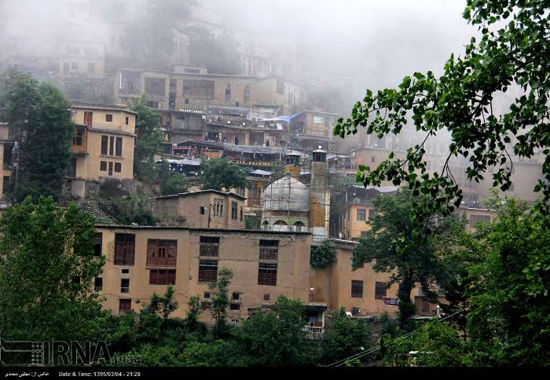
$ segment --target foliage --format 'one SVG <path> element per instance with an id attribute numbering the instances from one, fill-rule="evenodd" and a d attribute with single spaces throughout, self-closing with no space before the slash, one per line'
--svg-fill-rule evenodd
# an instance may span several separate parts
<path id="1" fill-rule="evenodd" d="M 218 74 L 241 74 L 240 59 L 237 50 L 233 48 L 237 43 L 228 33 L 224 33 L 217 37 L 211 35 L 206 33 L 197 33 L 191 36 L 190 53 L 190 61 L 192 65 L 206 67 L 209 73 Z"/>
<path id="2" fill-rule="evenodd" d="M 162 161 L 160 168 L 160 171 L 158 176 L 160 181 L 160 189 L 162 195 L 168 195 L 182 193 L 187 192 L 188 185 L 185 176 L 181 174 L 174 172 L 170 170 L 169 165 L 166 161 Z"/>
<path id="3" fill-rule="evenodd" d="M 232 188 L 245 188 L 247 183 L 246 176 L 247 174 L 245 170 L 238 165 L 230 162 L 225 159 L 212 159 L 201 163 L 201 181 L 203 189 L 209 189 L 220 190 L 224 189 L 228 190 Z"/>
<path id="4" fill-rule="evenodd" d="M 329 266 L 336 261 L 336 254 L 335 250 L 334 243 L 328 240 L 324 240 L 321 244 L 317 245 L 312 245 L 310 255 L 310 267 L 317 269 L 323 269 Z"/>
<path id="5" fill-rule="evenodd" d="M 437 295 L 430 289 L 431 285 L 447 281 L 449 274 L 446 266 L 441 258 L 441 251 L 454 244 L 457 238 L 461 234 L 463 226 L 455 215 L 444 217 L 432 217 L 424 226 L 416 224 L 411 216 L 414 206 L 423 201 L 412 195 L 411 191 L 404 189 L 395 194 L 376 197 L 373 201 L 377 214 L 371 222 L 372 228 L 366 233 L 366 237 L 359 240 L 359 244 L 354 248 L 353 267 L 357 268 L 366 263 L 374 261 L 373 267 L 376 272 L 392 273 L 390 283 L 399 283 L 398 297 L 399 299 L 400 327 L 408 329 L 412 328 L 410 319 L 414 312 L 414 305 L 411 300 L 411 292 L 416 283 L 420 284 L 423 291 L 429 299 L 435 301 Z"/>
<path id="6" fill-rule="evenodd" d="M 426 139 L 421 143 L 407 150 L 406 159 L 395 159 L 393 153 L 375 169 L 361 165 L 357 177 L 366 185 L 380 185 L 382 181 L 391 180 L 396 186 L 406 182 L 415 194 L 430 194 L 433 201 L 417 206 L 416 216 L 422 219 L 435 208 L 449 214 L 454 206 L 458 207 L 462 199 L 462 191 L 455 182 L 449 169 L 450 158 L 462 159 L 468 166 L 466 173 L 469 180 L 480 181 L 492 166 L 496 169 L 492 173 L 493 184 L 504 191 L 510 188 L 512 167 L 510 150 L 519 158 L 531 158 L 540 150 L 543 156 L 542 176 L 534 190 L 543 192 L 544 200 L 538 206 L 547 213 L 550 209 L 550 171 L 549 106 L 548 95 L 550 87 L 548 56 L 550 51 L 548 5 L 547 1 L 499 0 L 468 0 L 463 16 L 482 33 L 479 42 L 473 36 L 462 57 L 451 56 L 444 66 L 443 74 L 439 78 L 431 71 L 424 74 L 418 72 L 404 78 L 397 89 L 385 89 L 374 93 L 368 89 L 362 102 L 357 102 L 353 108 L 351 118 L 338 120 L 333 132 L 343 138 L 350 134 L 356 134 L 358 126 L 366 127 L 368 134 L 373 134 L 381 138 L 389 134 L 399 134 L 411 115 L 416 130 L 425 133 Z M 450 135 L 449 153 L 442 172 L 431 175 L 427 172 L 424 146 L 427 138 L 446 133 Z M 507 92 L 511 95 L 518 93 L 506 112 L 500 116 L 493 107 L 493 103 L 498 94 Z"/>
<path id="7" fill-rule="evenodd" d="M 465 344 L 458 336 L 456 330 L 449 326 L 438 320 L 434 320 L 427 323 L 410 335 L 402 336 L 394 339 L 390 339 L 385 346 L 387 350 L 385 358 L 389 365 L 400 367 L 404 366 L 449 367 L 455 367 L 464 365 Z M 415 351 L 418 353 L 412 355 L 409 353 Z"/>
<path id="8" fill-rule="evenodd" d="M 479 239 L 483 244 L 473 247 L 471 253 L 482 258 L 478 263 L 474 263 L 469 269 L 476 281 L 467 292 L 470 297 L 470 311 L 468 317 L 467 331 L 470 338 L 472 364 L 477 365 L 525 365 L 532 366 L 547 365 L 550 354 L 550 250 L 550 231 L 547 227 L 549 215 L 542 215 L 535 209 L 529 210 L 526 204 L 512 199 L 498 201 L 498 219 L 481 233 Z"/>
<path id="9" fill-rule="evenodd" d="M 358 353 L 369 345 L 371 336 L 369 328 L 363 320 L 351 318 L 347 316 L 343 307 L 330 313 L 330 328 L 326 331 L 322 341 L 322 345 L 323 361 L 328 364 L 334 362 Z"/>
<path id="10" fill-rule="evenodd" d="M 139 225 L 155 225 L 156 221 L 150 208 L 147 197 L 140 195 L 129 195 L 131 196 L 115 197 L 107 199 L 102 199 L 97 202 L 100 209 L 112 218 L 119 224 L 128 225 L 135 223 Z"/>
<path id="11" fill-rule="evenodd" d="M 221 268 L 218 273 L 218 280 L 209 284 L 209 289 L 211 290 L 212 300 L 212 316 L 215 321 L 214 333 L 218 338 L 227 332 L 228 327 L 226 323 L 227 310 L 229 307 L 230 301 L 228 293 L 228 287 L 233 274 L 231 270 L 227 268 Z"/>
<path id="12" fill-rule="evenodd" d="M 245 229 L 260 229 L 261 227 L 261 211 L 255 211 L 253 216 L 251 215 L 245 215 Z"/>
<path id="13" fill-rule="evenodd" d="M 271 311 L 258 310 L 245 321 L 241 328 L 237 330 L 235 338 L 238 346 L 247 366 L 260 366 L 264 367 L 283 366 L 311 366 L 315 364 L 317 352 L 314 342 L 308 339 L 304 330 L 306 322 L 303 312 L 303 306 L 299 300 L 290 300 L 281 295 L 273 305 Z"/>
<path id="14" fill-rule="evenodd" d="M 134 6 L 135 10 L 135 16 L 128 25 L 122 39 L 121 43 L 130 59 L 128 62 L 135 67 L 159 69 L 170 69 L 167 63 L 171 62 L 171 56 L 176 47 L 176 43 L 173 32 L 173 28 L 178 28 L 182 19 L 186 19 L 190 17 L 191 7 L 195 5 L 195 1 L 161 0 L 138 1 Z M 104 8 L 105 13 L 111 12 L 112 5 Z"/>
<path id="15" fill-rule="evenodd" d="M 134 157 L 134 171 L 136 176 L 142 181 L 148 183 L 153 183 L 156 178 L 156 165 L 154 160 L 154 156 L 159 150 L 160 145 L 163 140 L 163 134 L 161 124 L 161 116 L 158 111 L 150 108 L 146 105 L 147 98 L 144 94 L 141 98 L 130 105 L 130 109 L 137 113 L 136 126 L 136 132 L 137 136 L 136 141 Z"/>
<path id="16" fill-rule="evenodd" d="M 83 211 L 76 204 L 71 203 L 64 209 L 57 206 L 51 197 L 40 197 L 36 203 L 28 196 L 21 204 L 8 208 L 0 220 L 1 232 L 0 239 L 0 311 L 0 336 L 9 339 L 82 341 L 97 339 L 104 326 L 105 313 L 101 311 L 101 301 L 97 293 L 91 291 L 93 279 L 101 273 L 104 259 L 93 254 L 94 216 Z"/>
<path id="17" fill-rule="evenodd" d="M 23 200 L 27 195 L 31 195 L 35 200 L 41 195 L 59 198 L 64 181 L 70 167 L 72 141 L 75 131 L 70 112 L 71 104 L 58 89 L 48 83 L 39 83 L 26 74 L 14 69 L 10 69 L 0 76 L 0 120 L 7 121 L 20 144 L 20 149 L 14 194 L 17 201 Z"/>

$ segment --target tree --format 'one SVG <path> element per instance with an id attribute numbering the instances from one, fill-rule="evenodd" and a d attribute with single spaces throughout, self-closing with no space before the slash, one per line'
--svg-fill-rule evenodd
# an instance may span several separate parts
<path id="1" fill-rule="evenodd" d="M 225 159 L 211 159 L 201 164 L 201 181 L 203 189 L 207 189 L 222 190 L 224 187 L 227 191 L 232 188 L 244 188 L 247 182 L 246 177 L 247 174 L 245 170 L 238 165 L 230 162 Z"/>
<path id="2" fill-rule="evenodd" d="M 120 197 L 114 197 L 106 199 L 99 199 L 98 204 L 99 208 L 119 224 L 128 225 L 135 223 L 139 225 L 155 225 L 156 221 L 151 211 L 148 199 L 145 195 L 133 194 L 132 195 Z"/>
<path id="3" fill-rule="evenodd" d="M 467 364 L 465 357 L 465 343 L 459 338 L 455 329 L 438 320 L 434 320 L 427 323 L 408 335 L 389 340 L 386 344 L 385 359 L 388 364 L 395 367 L 410 366 L 435 367 L 457 367 Z M 413 356 L 410 352 L 416 352 Z"/>
<path id="4" fill-rule="evenodd" d="M 195 1 L 163 0 L 147 0 L 133 3 L 131 4 L 135 9 L 135 17 L 128 25 L 122 39 L 121 43 L 127 52 L 130 64 L 136 67 L 143 68 L 170 69 L 170 65 L 172 54 L 176 47 L 176 43 L 172 29 L 180 27 L 181 21 L 188 18 Z M 105 4 L 103 10 L 105 14 L 112 13 L 112 4 Z"/>
<path id="5" fill-rule="evenodd" d="M 463 16 L 482 33 L 479 43 L 473 36 L 462 57 L 451 56 L 445 65 L 443 73 L 438 79 L 432 71 L 423 74 L 418 72 L 404 78 L 398 88 L 380 90 L 375 94 L 368 89 L 363 100 L 354 105 L 351 117 L 345 120 L 340 118 L 334 128 L 334 133 L 342 138 L 350 134 L 356 134 L 358 126 L 366 127 L 368 133 L 381 138 L 389 134 L 399 134 L 411 117 L 416 130 L 425 134 L 425 141 L 407 150 L 406 159 L 395 159 L 393 153 L 375 169 L 361 166 L 357 177 L 366 185 L 378 185 L 387 179 L 397 185 L 407 183 L 416 194 L 421 192 L 432 196 L 432 201 L 416 208 L 416 215 L 421 219 L 426 218 L 434 209 L 450 214 L 454 206 L 458 207 L 462 199 L 462 191 L 455 182 L 448 165 L 451 159 L 463 159 L 469 165 L 466 171 L 468 179 L 479 182 L 491 167 L 495 168 L 492 175 L 493 185 L 504 191 L 510 188 L 513 165 L 510 154 L 511 150 L 519 158 L 531 158 L 540 151 L 543 157 L 542 176 L 534 190 L 542 191 L 544 202 L 538 203 L 542 211 L 550 212 L 550 157 L 549 94 L 550 84 L 548 56 L 550 52 L 548 1 L 500 0 L 468 0 Z M 428 138 L 446 132 L 450 137 L 449 152 L 441 173 L 427 173 L 424 146 Z M 520 91 L 505 113 L 499 115 L 493 106 L 498 93 Z"/>
<path id="6" fill-rule="evenodd" d="M 310 267 L 317 269 L 323 269 L 335 262 L 336 258 L 334 243 L 328 240 L 324 240 L 320 245 L 311 245 L 310 262 Z"/>
<path id="7" fill-rule="evenodd" d="M 181 174 L 177 173 L 171 171 L 169 165 L 166 161 L 162 161 L 159 174 L 160 186 L 161 194 L 164 195 L 178 194 L 179 193 L 187 192 L 187 182 L 185 176 Z"/>
<path id="8" fill-rule="evenodd" d="M 399 283 L 398 297 L 399 301 L 399 316 L 401 328 L 408 329 L 412 327 L 410 318 L 414 313 L 415 309 L 411 299 L 411 292 L 416 283 L 420 284 L 423 291 L 429 299 L 435 300 L 437 296 L 431 288 L 433 284 L 442 283 L 448 279 L 447 269 L 442 260 L 441 250 L 453 245 L 454 239 L 461 234 L 463 226 L 454 214 L 444 218 L 436 216 L 427 221 L 426 225 L 418 225 L 411 217 L 414 205 L 421 201 L 412 195 L 412 191 L 404 190 L 399 190 L 396 194 L 379 196 L 372 201 L 378 213 L 371 222 L 372 228 L 366 233 L 366 237 L 359 240 L 359 244 L 354 248 L 353 267 L 357 268 L 368 262 L 374 261 L 373 267 L 376 272 L 392 273 L 390 283 Z"/>
<path id="9" fill-rule="evenodd" d="M 328 364 L 342 359 L 358 353 L 369 346 L 371 336 L 369 328 L 363 320 L 351 318 L 347 316 L 343 307 L 338 310 L 333 310 L 330 314 L 330 324 L 328 330 L 323 337 L 322 346 L 323 361 Z"/>
<path id="10" fill-rule="evenodd" d="M 228 287 L 233 274 L 231 270 L 227 268 L 221 268 L 219 272 L 217 281 L 208 284 L 212 294 L 212 317 L 214 318 L 215 322 L 214 330 L 215 336 L 219 337 L 225 334 L 228 327 L 226 323 L 227 310 L 229 307 L 230 301 L 228 293 Z"/>
<path id="11" fill-rule="evenodd" d="M 134 171 L 137 177 L 142 181 L 149 183 L 153 183 L 156 179 L 156 165 L 154 160 L 154 156 L 159 150 L 160 145 L 163 140 L 163 134 L 161 124 L 161 116 L 159 112 L 150 108 L 146 104 L 146 97 L 144 94 L 140 99 L 130 105 L 130 109 L 137 113 L 136 126 L 136 133 L 137 135 L 134 158 Z"/>
<path id="12" fill-rule="evenodd" d="M 471 253 L 482 259 L 470 266 L 469 271 L 476 280 L 467 293 L 470 299 L 467 328 L 470 346 L 471 360 L 473 365 L 500 365 L 511 366 L 522 365 L 531 366 L 548 365 L 550 350 L 550 231 L 547 227 L 549 216 L 541 213 L 537 208 L 529 209 L 526 203 L 510 199 L 499 200 L 493 204 L 497 208 L 498 216 L 495 222 L 485 228 L 479 237 L 480 244 L 473 247 Z"/>
<path id="13" fill-rule="evenodd" d="M 236 333 L 235 339 L 242 355 L 248 366 L 260 366 L 264 367 L 283 366 L 311 366 L 315 364 L 317 352 L 314 342 L 308 339 L 304 327 L 306 323 L 303 312 L 303 306 L 299 300 L 291 300 L 281 295 L 273 305 L 271 311 L 258 310 L 245 321 L 242 326 Z"/>
<path id="14" fill-rule="evenodd" d="M 192 65 L 206 67 L 209 73 L 218 74 L 241 74 L 240 59 L 237 51 L 234 47 L 237 43 L 229 34 L 225 32 L 219 36 L 215 37 L 205 32 L 199 32 L 191 35 L 190 54 L 190 61 Z"/>
<path id="15" fill-rule="evenodd" d="M 49 84 L 39 83 L 26 74 L 11 68 L 0 77 L 0 120 L 7 121 L 14 132 L 20 146 L 14 194 L 17 201 L 23 200 L 27 195 L 31 195 L 35 200 L 41 195 L 59 198 L 65 178 L 70 166 L 72 141 L 75 131 L 70 112 L 71 104 L 58 89 Z"/>
<path id="16" fill-rule="evenodd" d="M 21 204 L 8 208 L 0 220 L 1 233 L 0 238 L 0 286 L 0 336 L 9 339 L 82 341 L 97 340 L 105 327 L 102 323 L 106 315 L 101 309 L 101 300 L 98 294 L 92 291 L 92 282 L 101 272 L 104 261 L 104 257 L 95 257 L 93 252 L 94 220 L 92 215 L 83 211 L 76 204 L 71 203 L 64 209 L 57 206 L 51 197 L 40 197 L 36 204 L 29 196 Z"/>

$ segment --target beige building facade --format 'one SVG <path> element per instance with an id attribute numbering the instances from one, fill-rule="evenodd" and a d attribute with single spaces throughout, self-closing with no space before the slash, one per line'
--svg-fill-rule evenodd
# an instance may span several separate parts
<path id="1" fill-rule="evenodd" d="M 163 294 L 169 284 L 175 286 L 175 297 L 180 307 L 174 312 L 173 317 L 185 317 L 190 297 L 198 296 L 204 309 L 201 317 L 206 323 L 211 322 L 209 309 L 212 297 L 208 284 L 217 279 L 220 268 L 228 268 L 234 273 L 228 291 L 231 299 L 230 320 L 236 323 L 258 307 L 270 305 L 281 295 L 309 303 L 309 270 L 311 235 L 307 233 L 274 232 L 243 230 L 200 229 L 180 227 L 152 227 L 106 226 L 97 225 L 96 254 L 106 256 L 106 262 L 103 273 L 95 280 L 95 288 L 105 296 L 104 307 L 117 314 L 140 309 L 148 302 L 153 293 Z"/>
<path id="2" fill-rule="evenodd" d="M 120 180 L 133 180 L 134 157 L 136 113 L 119 107 L 87 106 L 73 105 L 72 117 L 76 130 L 73 142 L 72 170 L 67 179 L 67 190 L 73 197 L 84 198 L 87 193 L 87 181 L 100 181 L 104 178 L 112 178 Z"/>
<path id="3" fill-rule="evenodd" d="M 202 190 L 185 193 L 156 197 L 151 200 L 153 215 L 160 220 L 161 224 L 165 225 L 184 226 L 193 228 L 232 229 L 244 229 L 245 225 L 244 218 L 245 197 L 234 193 L 215 190 Z"/>
<path id="4" fill-rule="evenodd" d="M 310 301 L 327 305 L 329 310 L 343 307 L 354 315 L 362 317 L 379 316 L 384 313 L 396 314 L 398 310 L 397 301 L 398 285 L 394 284 L 388 288 L 390 273 L 378 273 L 374 271 L 371 263 L 365 263 L 362 267 L 355 270 L 352 269 L 353 250 L 356 242 L 334 239 L 335 251 L 335 263 L 324 269 L 311 269 L 310 280 L 311 292 Z M 415 304 L 418 315 L 432 316 L 436 306 L 427 302 L 423 297 L 419 287 L 412 290 L 411 298 Z"/>

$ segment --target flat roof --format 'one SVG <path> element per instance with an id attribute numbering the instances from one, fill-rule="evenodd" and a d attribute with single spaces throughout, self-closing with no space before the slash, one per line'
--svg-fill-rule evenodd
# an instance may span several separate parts
<path id="1" fill-rule="evenodd" d="M 177 226 L 147 226 L 117 225 L 99 224 L 95 224 L 94 228 L 117 229 L 144 230 L 178 230 L 201 231 L 209 233 L 242 233 L 251 234 L 274 235 L 312 235 L 312 232 L 284 231 L 276 231 L 256 229 L 226 229 L 204 228 L 200 228 Z"/>
<path id="2" fill-rule="evenodd" d="M 156 197 L 151 198 L 154 199 L 163 199 L 167 198 L 184 197 L 192 196 L 201 194 L 206 193 L 213 193 L 226 196 L 233 196 L 240 199 L 244 200 L 246 199 L 245 197 L 235 193 L 231 192 L 226 192 L 218 190 L 212 189 L 208 189 L 206 190 L 202 190 L 184 193 L 180 193 L 162 196 Z"/>
<path id="3" fill-rule="evenodd" d="M 74 103 L 70 106 L 73 108 L 82 109 L 92 109 L 103 110 L 120 111 L 130 113 L 136 115 L 137 115 L 137 113 L 126 108 L 122 106 L 112 105 L 89 104 L 81 103 Z"/>

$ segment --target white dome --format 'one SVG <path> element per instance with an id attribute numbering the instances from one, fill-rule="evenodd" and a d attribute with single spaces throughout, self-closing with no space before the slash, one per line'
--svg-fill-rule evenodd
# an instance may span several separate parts
<path id="1" fill-rule="evenodd" d="M 309 189 L 304 184 L 290 176 L 286 174 L 286 176 L 274 182 L 266 188 L 263 194 L 264 202 L 263 211 L 290 211 L 309 212 Z"/>

